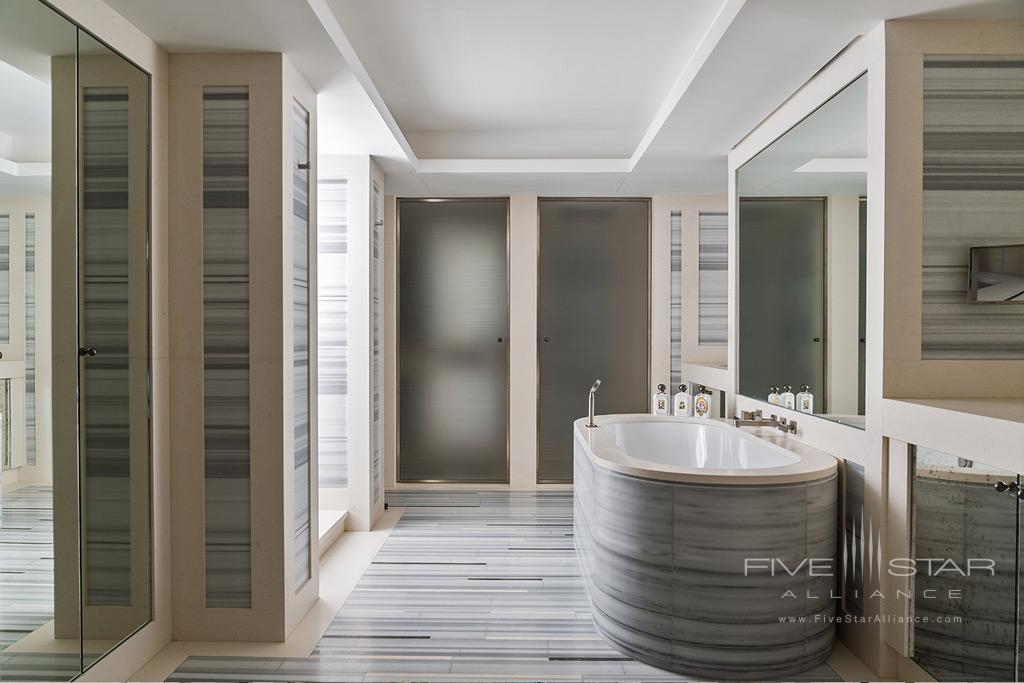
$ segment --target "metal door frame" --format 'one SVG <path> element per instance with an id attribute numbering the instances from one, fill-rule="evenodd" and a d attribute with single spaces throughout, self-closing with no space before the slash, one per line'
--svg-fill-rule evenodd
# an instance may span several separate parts
<path id="1" fill-rule="evenodd" d="M 644 202 L 647 207 L 646 228 L 645 232 L 647 261 L 646 266 L 647 276 L 646 281 L 647 317 L 645 354 L 647 394 L 651 394 L 651 328 L 653 308 L 652 303 L 652 274 L 651 270 L 652 258 L 652 199 L 648 197 L 560 197 L 537 197 L 536 220 L 536 282 L 537 288 L 535 320 L 537 344 L 535 361 L 536 367 L 536 384 L 534 420 L 535 426 L 539 426 L 540 420 L 542 375 L 541 358 L 541 336 L 540 324 L 542 299 L 541 256 L 541 203 L 546 202 Z M 573 479 L 559 480 L 542 479 L 539 475 L 541 451 L 540 444 L 541 437 L 540 430 L 536 428 L 535 445 L 535 480 L 537 484 L 573 484 Z M 581 406 L 584 401 L 581 394 Z"/>
<path id="2" fill-rule="evenodd" d="M 511 281 L 510 254 L 510 197 L 458 197 L 444 198 L 422 197 L 395 197 L 396 260 L 395 269 L 395 463 L 395 484 L 414 484 L 429 483 L 452 484 L 510 484 L 510 416 L 511 408 L 510 375 L 511 324 L 510 315 Z M 505 388 L 506 401 L 505 424 L 505 479 L 498 480 L 480 479 L 402 479 L 401 474 L 401 398 L 400 394 L 401 378 L 401 315 L 401 208 L 403 203 L 462 203 L 466 202 L 502 202 L 505 206 L 505 227 L 506 289 L 505 312 L 506 331 L 505 342 Z"/>

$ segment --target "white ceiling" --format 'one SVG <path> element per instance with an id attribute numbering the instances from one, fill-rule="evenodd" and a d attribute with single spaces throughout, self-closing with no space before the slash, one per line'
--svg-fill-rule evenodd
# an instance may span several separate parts
<path id="1" fill-rule="evenodd" d="M 418 158 L 627 158 L 636 147 L 673 82 L 718 12 L 723 0 L 636 0 L 625 3 L 618 0 L 518 0 L 503 2 L 472 0 L 329 0 L 329 5 Z"/>
<path id="2" fill-rule="evenodd" d="M 335 79 L 343 61 L 314 14 L 304 0 L 103 0 L 170 52 L 240 52 L 269 51 L 285 53 L 317 91 L 325 88 Z"/>
<path id="3" fill-rule="evenodd" d="M 276 50 L 285 52 L 320 92 L 320 153 L 374 154 L 387 174 L 386 192 L 402 195 L 507 194 L 511 193 L 647 195 L 657 193 L 725 193 L 727 151 L 851 40 L 891 18 L 1024 18 L 1024 3 L 1019 0 L 685 0 L 385 0 L 105 0 L 170 51 Z"/>
<path id="4" fill-rule="evenodd" d="M 5 62 L 0 52 L 0 108 L 0 157 L 15 162 L 44 162 L 50 160 L 51 134 L 50 118 L 51 100 L 49 83 L 39 80 Z"/>

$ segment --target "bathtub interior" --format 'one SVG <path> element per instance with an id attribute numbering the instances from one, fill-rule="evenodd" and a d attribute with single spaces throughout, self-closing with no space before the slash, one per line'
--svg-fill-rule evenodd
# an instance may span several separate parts
<path id="1" fill-rule="evenodd" d="M 798 456 L 744 435 L 726 424 L 668 421 L 639 421 L 635 422 L 617 422 L 606 426 L 616 445 L 631 458 L 648 462 L 676 467 L 713 470 L 747 470 L 766 469 L 791 465 L 801 461 Z"/>

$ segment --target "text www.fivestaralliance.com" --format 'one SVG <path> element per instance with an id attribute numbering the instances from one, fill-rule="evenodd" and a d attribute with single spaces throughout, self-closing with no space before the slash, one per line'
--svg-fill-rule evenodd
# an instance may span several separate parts
<path id="1" fill-rule="evenodd" d="M 879 623 L 945 624 L 957 624 L 962 623 L 962 616 L 953 615 L 932 617 L 926 616 L 906 616 L 884 615 L 864 616 L 846 614 L 837 616 L 815 615 L 811 618 L 804 616 L 778 616 L 779 623 L 803 624 L 811 622 L 816 623 L 856 624 Z"/>

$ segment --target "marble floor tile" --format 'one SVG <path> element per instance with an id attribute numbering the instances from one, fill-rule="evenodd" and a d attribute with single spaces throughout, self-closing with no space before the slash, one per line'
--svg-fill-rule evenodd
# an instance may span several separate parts
<path id="1" fill-rule="evenodd" d="M 279 658 L 189 657 L 171 677 L 172 681 L 378 681 L 399 682 L 512 681 L 643 682 L 682 681 L 686 678 L 639 663 L 612 648 L 595 630 L 573 543 L 572 492 L 430 492 L 389 492 L 388 503 L 405 508 L 405 513 L 309 658 Z M 803 675 L 799 681 L 840 681 L 827 665 Z"/>

